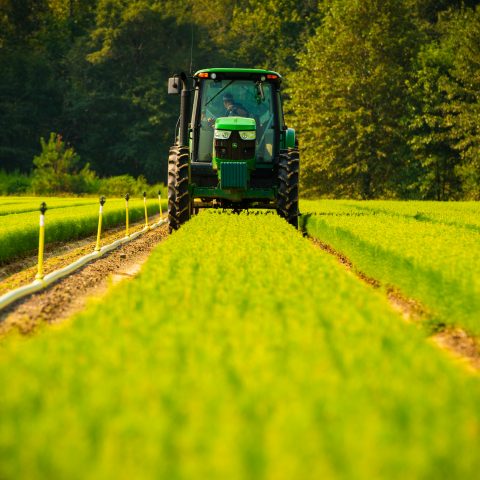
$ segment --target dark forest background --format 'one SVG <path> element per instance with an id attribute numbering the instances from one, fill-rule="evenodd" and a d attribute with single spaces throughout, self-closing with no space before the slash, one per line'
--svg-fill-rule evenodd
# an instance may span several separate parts
<path id="1" fill-rule="evenodd" d="M 173 142 L 179 100 L 166 95 L 167 78 L 173 73 L 215 66 L 256 67 L 275 69 L 285 76 L 287 123 L 298 131 L 302 155 L 301 180 L 304 195 L 361 198 L 480 199 L 480 14 L 479 1 L 439 0 L 184 0 L 166 1 L 144 0 L 0 0 L 0 170 L 30 173 L 33 159 L 40 152 L 40 137 L 48 139 L 52 131 L 59 134 L 78 154 L 82 165 L 88 164 L 99 176 L 145 175 L 150 182 L 165 180 L 167 147 Z"/>

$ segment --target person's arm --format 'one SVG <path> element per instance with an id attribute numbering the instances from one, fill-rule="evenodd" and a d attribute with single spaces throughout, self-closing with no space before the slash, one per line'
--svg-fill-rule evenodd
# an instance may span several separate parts
<path id="1" fill-rule="evenodd" d="M 243 107 L 242 106 L 238 106 L 237 109 L 237 115 L 241 116 L 246 117 L 249 115 L 247 110 Z"/>
<path id="2" fill-rule="evenodd" d="M 248 117 L 249 115 L 248 111 L 241 105 L 239 104 L 235 104 L 228 107 L 229 111 L 236 116 Z"/>

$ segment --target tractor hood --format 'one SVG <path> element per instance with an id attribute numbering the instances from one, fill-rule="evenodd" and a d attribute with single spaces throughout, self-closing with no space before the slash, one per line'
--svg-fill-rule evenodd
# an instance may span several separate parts
<path id="1" fill-rule="evenodd" d="M 239 117 L 221 117 L 216 119 L 215 124 L 215 129 L 221 130 L 240 131 L 251 131 L 255 130 L 256 126 L 255 120 L 251 118 Z"/>

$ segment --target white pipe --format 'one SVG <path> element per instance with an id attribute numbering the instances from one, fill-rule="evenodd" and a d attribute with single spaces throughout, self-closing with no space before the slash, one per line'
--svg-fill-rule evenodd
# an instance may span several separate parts
<path id="1" fill-rule="evenodd" d="M 52 272 L 44 276 L 43 280 L 36 280 L 30 284 L 16 289 L 9 292 L 0 297 L 0 311 L 12 303 L 31 294 L 41 290 L 47 287 L 56 281 L 68 275 L 82 267 L 88 263 L 98 258 L 120 246 L 130 242 L 135 239 L 143 233 L 167 223 L 166 220 L 160 219 L 158 222 L 151 225 L 126 237 L 117 240 L 110 244 L 103 247 L 98 251 L 95 251 L 80 258 L 71 264 L 61 269 Z"/>

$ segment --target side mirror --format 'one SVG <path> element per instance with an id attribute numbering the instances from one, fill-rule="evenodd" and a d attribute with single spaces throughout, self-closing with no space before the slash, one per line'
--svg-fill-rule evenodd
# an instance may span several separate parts
<path id="1" fill-rule="evenodd" d="M 182 84 L 181 77 L 179 76 L 175 76 L 168 79 L 168 94 L 180 94 L 182 89 Z"/>

